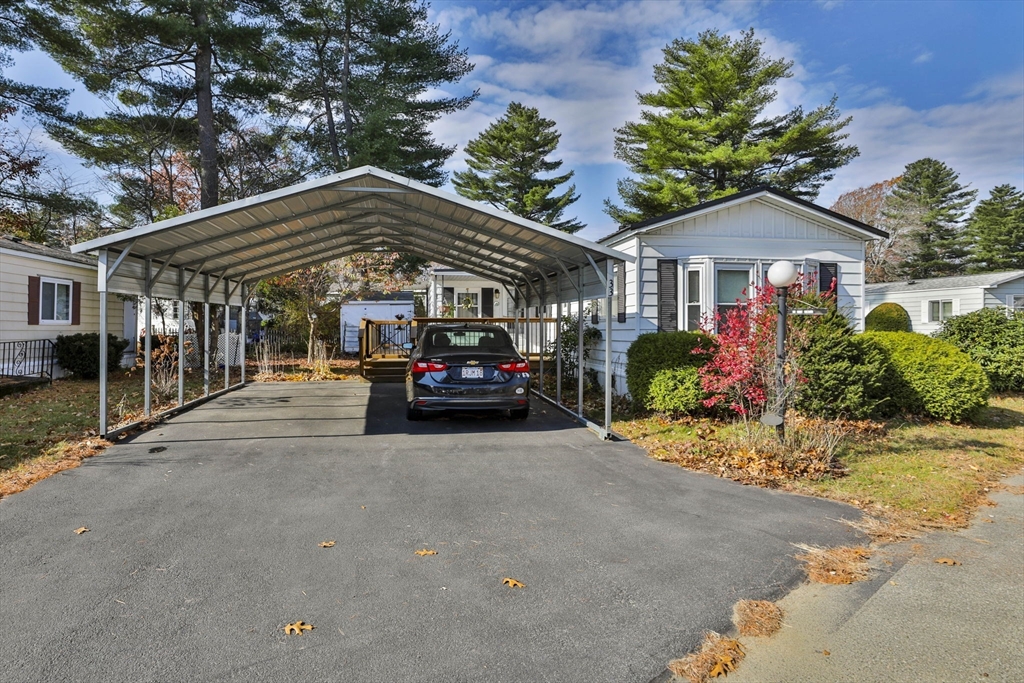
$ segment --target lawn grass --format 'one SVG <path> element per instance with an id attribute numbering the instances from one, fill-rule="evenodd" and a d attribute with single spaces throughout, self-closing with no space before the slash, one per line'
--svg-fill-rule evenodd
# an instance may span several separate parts
<path id="1" fill-rule="evenodd" d="M 1005 476 L 1021 472 L 1024 467 L 1024 394 L 995 395 L 973 422 L 959 425 L 933 420 L 901 420 L 888 422 L 883 436 L 857 435 L 850 438 L 840 451 L 839 458 L 846 471 L 842 477 L 826 477 L 817 481 L 793 480 L 784 487 L 790 490 L 848 502 L 903 529 L 938 527 L 958 527 L 967 524 L 973 511 L 983 502 L 986 492 Z M 667 443 L 695 441 L 698 427 L 714 427 L 722 437 L 741 432 L 742 425 L 690 419 L 674 421 L 657 416 L 618 420 L 612 427 L 657 458 Z"/>

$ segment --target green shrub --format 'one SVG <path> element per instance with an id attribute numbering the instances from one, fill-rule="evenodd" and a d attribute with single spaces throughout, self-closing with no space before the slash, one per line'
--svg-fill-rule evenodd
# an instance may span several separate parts
<path id="1" fill-rule="evenodd" d="M 678 331 L 640 334 L 627 350 L 626 378 L 628 391 L 635 407 L 642 409 L 648 406 L 650 399 L 650 388 L 655 375 L 662 370 L 675 369 L 687 367 L 699 367 L 707 361 L 707 355 L 692 353 L 700 345 L 702 340 L 707 341 L 707 337 L 699 333 Z"/>
<path id="2" fill-rule="evenodd" d="M 646 407 L 656 411 L 672 415 L 679 414 L 687 414 L 697 412 L 702 406 L 702 402 L 708 395 L 703 391 L 697 367 L 683 367 L 678 368 L 659 370 L 654 376 L 649 387 L 649 401 Z"/>
<path id="3" fill-rule="evenodd" d="M 886 353 L 896 373 L 896 380 L 888 390 L 894 408 L 907 413 L 928 415 L 957 422 L 970 417 L 973 412 L 987 404 L 990 387 L 986 374 L 980 365 L 950 343 L 920 334 L 903 332 L 866 332 L 862 336 L 877 343 Z"/>
<path id="4" fill-rule="evenodd" d="M 55 350 L 56 360 L 63 369 L 75 377 L 85 379 L 93 379 L 99 376 L 100 337 L 98 333 L 81 333 L 72 335 L 59 335 L 55 342 Z M 122 350 L 126 347 L 128 341 L 113 335 L 108 335 L 108 372 L 117 369 L 120 364 Z"/>
<path id="5" fill-rule="evenodd" d="M 805 414 L 828 418 L 842 417 L 860 419 L 890 416 L 896 409 L 888 394 L 888 389 L 896 379 L 895 371 L 881 347 L 871 339 L 861 335 L 855 335 L 847 317 L 833 308 L 809 329 L 807 346 L 802 351 L 799 362 L 805 382 L 801 384 L 795 403 L 796 408 Z"/>
<path id="6" fill-rule="evenodd" d="M 901 305 L 891 302 L 886 302 L 872 309 L 865 318 L 865 330 L 870 331 L 911 332 L 911 319 L 909 314 Z"/>
<path id="7" fill-rule="evenodd" d="M 967 354 L 985 369 L 993 389 L 1000 391 L 1024 391 L 1024 312 L 1019 311 L 1008 317 L 1001 309 L 987 308 L 947 319 L 936 336 L 954 345 Z"/>

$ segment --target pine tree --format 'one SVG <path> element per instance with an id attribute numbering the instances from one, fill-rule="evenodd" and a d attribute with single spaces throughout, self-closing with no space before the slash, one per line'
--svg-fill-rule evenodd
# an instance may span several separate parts
<path id="1" fill-rule="evenodd" d="M 40 39 L 41 45 L 67 72 L 82 81 L 90 92 L 111 98 L 128 107 L 152 106 L 145 121 L 132 121 L 115 112 L 111 123 L 122 127 L 136 124 L 188 136 L 190 143 L 184 151 L 197 153 L 202 209 L 219 204 L 218 141 L 235 109 L 263 110 L 275 89 L 275 50 L 265 16 L 278 5 L 272 0 L 50 0 L 51 17 L 58 17 L 77 41 Z M 58 139 L 76 147 L 77 152 L 96 164 L 112 151 L 103 145 L 104 116 L 79 122 L 76 126 L 56 126 L 49 131 Z"/>
<path id="2" fill-rule="evenodd" d="M 564 193 L 552 195 L 556 188 L 568 182 L 574 175 L 573 171 L 552 177 L 540 177 L 558 170 L 564 162 L 548 158 L 554 153 L 560 138 L 554 121 L 540 117 L 538 109 L 511 102 L 506 112 L 466 146 L 468 171 L 454 173 L 453 185 L 459 194 L 470 199 L 486 203 L 519 216 L 571 233 L 585 227 L 575 219 L 562 219 L 564 210 L 579 199 L 572 184 Z"/>
<path id="3" fill-rule="evenodd" d="M 765 118 L 762 112 L 778 96 L 774 86 L 781 80 L 792 76 L 792 63 L 783 59 L 773 60 L 763 54 L 763 41 L 755 40 L 752 28 L 735 41 L 713 30 L 702 32 L 696 41 L 677 39 L 664 49 L 665 61 L 655 67 L 655 78 L 661 87 L 657 92 L 637 95 L 645 109 L 639 122 L 631 122 L 616 130 L 615 157 L 627 163 L 640 180 L 619 180 L 618 191 L 627 209 L 606 202 L 606 212 L 620 224 L 627 224 L 766 184 L 813 200 L 823 183 L 831 179 L 834 172 L 859 154 L 855 146 L 841 144 L 849 136 L 842 132 L 852 119 L 840 117 L 834 96 L 830 103 L 805 114 L 801 106 L 777 117 Z"/>
<path id="4" fill-rule="evenodd" d="M 463 48 L 428 21 L 428 5 L 417 0 L 294 0 L 284 3 L 279 24 L 289 58 L 287 96 L 300 116 L 310 121 L 302 137 L 322 171 L 334 172 L 369 164 L 437 186 L 446 181 L 443 165 L 455 150 L 436 142 L 428 127 L 442 116 L 467 108 L 478 95 L 433 98 L 424 96 L 431 88 L 455 84 L 473 68 Z"/>
<path id="5" fill-rule="evenodd" d="M 912 252 L 901 266 L 901 271 L 910 278 L 917 279 L 956 275 L 964 271 L 967 253 L 962 224 L 967 207 L 973 202 L 977 192 L 958 183 L 958 174 L 942 162 L 928 158 L 909 163 L 892 193 L 892 212 L 916 212 L 920 224 L 909 232 Z"/>
<path id="6" fill-rule="evenodd" d="M 989 198 L 979 202 L 970 219 L 967 230 L 972 246 L 969 269 L 973 272 L 985 272 L 1020 269 L 1024 269 L 1024 194 L 1009 184 L 994 187 Z"/>

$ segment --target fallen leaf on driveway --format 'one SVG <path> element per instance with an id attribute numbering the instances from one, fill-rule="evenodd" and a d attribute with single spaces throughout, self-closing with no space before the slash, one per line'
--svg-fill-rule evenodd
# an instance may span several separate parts
<path id="1" fill-rule="evenodd" d="M 830 651 L 826 650 L 823 650 L 822 653 L 825 656 L 830 656 Z"/>
<path id="2" fill-rule="evenodd" d="M 284 629 L 287 634 L 293 634 L 303 635 L 303 631 L 313 630 L 314 626 L 310 624 L 307 624 L 302 620 L 286 625 Z"/>
<path id="3" fill-rule="evenodd" d="M 336 542 L 333 540 L 328 540 L 330 541 L 325 541 L 318 544 L 318 547 L 323 548 L 330 548 L 335 546 Z"/>
<path id="4" fill-rule="evenodd" d="M 502 581 L 502 585 L 507 585 L 511 588 L 525 588 L 525 584 L 522 583 L 515 579 L 509 577 L 505 577 Z"/>
<path id="5" fill-rule="evenodd" d="M 84 526 L 74 530 L 74 533 L 80 535 L 82 534 L 90 531 L 91 530 Z"/>
<path id="6" fill-rule="evenodd" d="M 361 509 L 365 510 L 366 508 L 366 506 L 364 505 L 360 507 L 362 508 Z"/>
<path id="7" fill-rule="evenodd" d="M 959 565 L 962 563 L 951 558 L 938 558 L 935 562 L 939 564 L 951 566 Z"/>
<path id="8" fill-rule="evenodd" d="M 416 551 L 415 552 L 416 555 L 421 556 L 436 555 L 437 551 L 424 548 Z"/>

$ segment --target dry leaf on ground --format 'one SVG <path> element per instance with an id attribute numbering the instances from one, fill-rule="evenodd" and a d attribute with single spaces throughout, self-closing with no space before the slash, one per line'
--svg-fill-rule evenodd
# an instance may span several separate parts
<path id="1" fill-rule="evenodd" d="M 669 662 L 667 668 L 674 674 L 684 678 L 692 683 L 705 683 L 710 679 L 725 675 L 735 670 L 737 665 L 743 658 L 745 654 L 738 640 L 726 638 L 715 632 L 707 632 L 699 651 Z"/>
<path id="2" fill-rule="evenodd" d="M 507 585 L 511 588 L 525 588 L 525 584 L 522 583 L 515 579 L 509 577 L 505 577 L 502 581 L 502 585 Z"/>
<path id="3" fill-rule="evenodd" d="M 335 546 L 337 541 L 331 540 L 327 541 L 325 541 L 318 544 L 318 547 L 323 548 L 330 548 Z"/>
<path id="4" fill-rule="evenodd" d="M 945 565 L 952 566 L 960 565 L 961 563 L 955 559 L 949 558 L 938 558 L 935 562 L 939 564 Z"/>
<path id="5" fill-rule="evenodd" d="M 793 545 L 805 552 L 795 558 L 804 563 L 809 579 L 819 583 L 832 584 L 847 584 L 867 579 L 869 570 L 867 560 L 872 555 L 867 547 L 857 546 L 828 548 L 801 544 Z"/>
<path id="6" fill-rule="evenodd" d="M 84 526 L 74 530 L 74 533 L 80 535 L 90 531 L 90 529 Z"/>
<path id="7" fill-rule="evenodd" d="M 740 600 L 734 607 L 733 622 L 741 636 L 758 636 L 765 637 L 773 635 L 781 628 L 783 612 L 775 603 L 763 600 Z"/>
<path id="8" fill-rule="evenodd" d="M 419 556 L 425 556 L 436 555 L 437 551 L 429 549 L 423 548 L 425 549 L 415 550 L 415 554 Z"/>
<path id="9" fill-rule="evenodd" d="M 309 631 L 315 627 L 311 624 L 307 624 L 303 621 L 300 620 L 286 625 L 284 629 L 286 634 L 294 634 L 303 635 L 303 631 Z"/>

